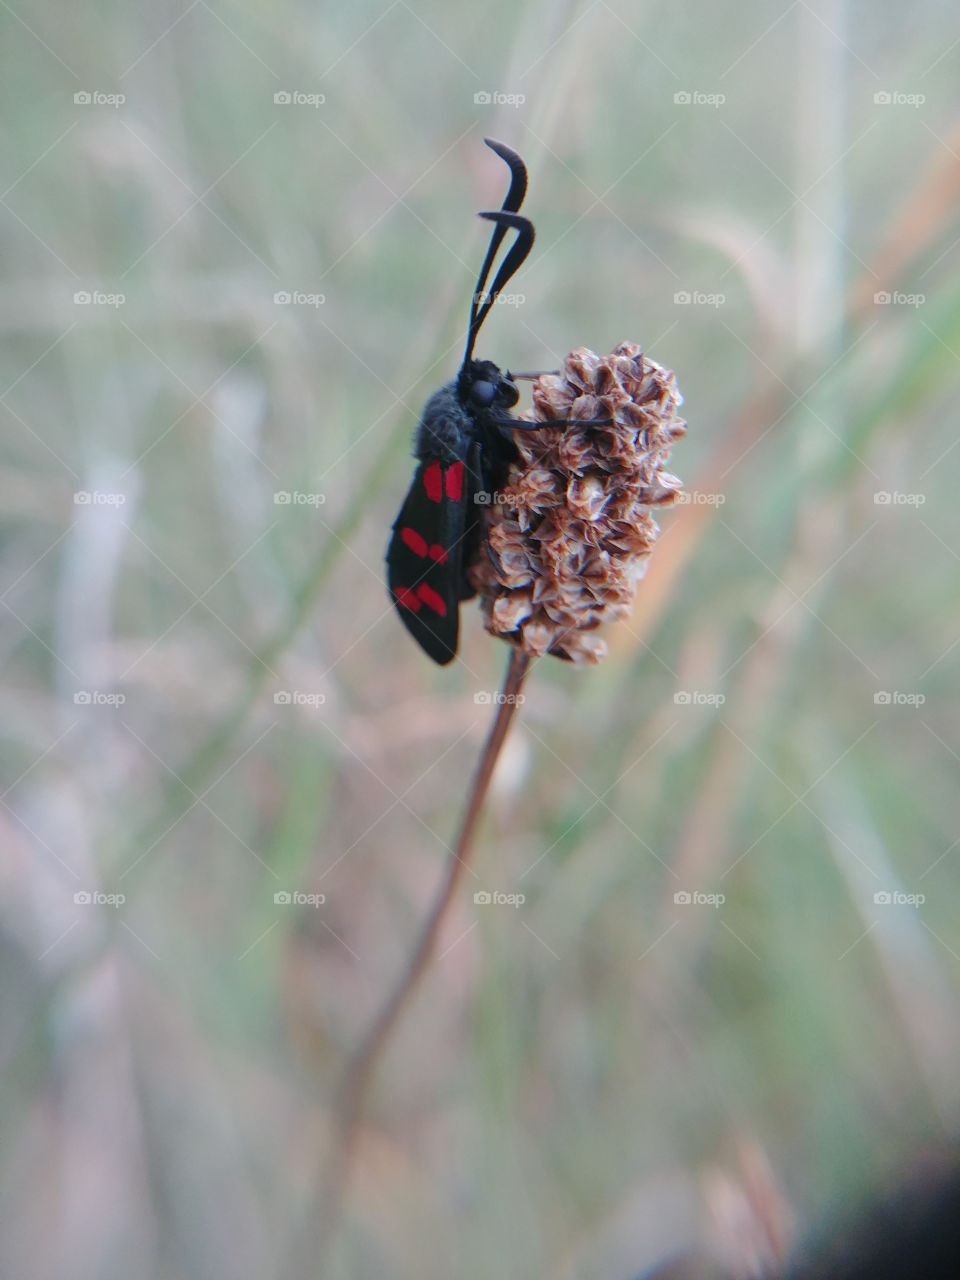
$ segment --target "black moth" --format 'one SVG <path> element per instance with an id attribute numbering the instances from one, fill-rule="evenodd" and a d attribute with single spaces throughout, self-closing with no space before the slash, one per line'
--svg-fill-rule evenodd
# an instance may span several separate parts
<path id="1" fill-rule="evenodd" d="M 532 223 L 518 213 L 527 188 L 527 170 L 520 156 L 502 142 L 483 140 L 509 167 L 512 179 L 501 209 L 478 214 L 495 225 L 471 303 L 465 355 L 457 377 L 432 395 L 425 406 L 413 449 L 420 464 L 394 526 L 386 557 L 390 593 L 402 621 L 422 649 L 437 663 L 447 664 L 457 655 L 460 603 L 476 594 L 467 580 L 466 569 L 473 560 L 481 534 L 482 511 L 502 485 L 508 464 L 517 455 L 512 435 L 515 430 L 537 430 L 542 425 L 517 419 L 509 413 L 520 397 L 514 378 L 538 376 L 503 372 L 492 362 L 472 358 L 477 335 L 496 299 L 529 254 L 535 237 Z M 489 292 L 484 292 L 492 264 L 509 229 L 517 235 L 496 274 Z"/>

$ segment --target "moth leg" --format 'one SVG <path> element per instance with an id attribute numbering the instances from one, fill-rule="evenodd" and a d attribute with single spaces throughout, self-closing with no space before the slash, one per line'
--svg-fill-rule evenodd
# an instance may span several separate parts
<path id="1" fill-rule="evenodd" d="M 506 436 L 509 431 L 537 431 L 547 427 L 565 427 L 574 426 L 587 427 L 611 425 L 615 419 L 608 417 L 592 419 L 579 419 L 531 421 L 515 418 L 505 412 L 497 415 L 496 422 L 498 429 Z"/>
<path id="2" fill-rule="evenodd" d="M 472 599 L 477 593 L 468 578 L 468 567 L 475 561 L 479 550 L 482 529 L 481 504 L 476 501 L 479 494 L 489 494 L 488 486 L 489 481 L 483 461 L 483 451 L 476 441 L 470 448 L 466 462 L 467 482 L 465 488 L 468 505 L 463 547 L 461 580 L 458 585 L 458 598 L 462 601 Z"/>

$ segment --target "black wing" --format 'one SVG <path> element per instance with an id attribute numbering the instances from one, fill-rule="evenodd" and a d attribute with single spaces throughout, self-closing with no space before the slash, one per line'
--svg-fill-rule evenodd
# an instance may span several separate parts
<path id="1" fill-rule="evenodd" d="M 456 657 L 459 627 L 459 601 L 473 593 L 463 580 L 465 544 L 471 540 L 478 520 L 472 494 L 476 487 L 471 480 L 466 458 L 447 463 L 428 458 L 421 462 L 393 529 L 387 555 L 389 589 L 398 613 L 411 635 L 432 659 L 443 666 Z"/>

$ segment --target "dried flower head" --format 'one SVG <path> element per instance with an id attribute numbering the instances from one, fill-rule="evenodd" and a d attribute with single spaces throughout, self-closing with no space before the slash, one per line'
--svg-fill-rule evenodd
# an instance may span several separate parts
<path id="1" fill-rule="evenodd" d="M 673 373 L 645 357 L 637 344 L 623 343 L 603 358 L 583 347 L 569 354 L 559 375 L 542 375 L 533 386 L 533 411 L 526 420 L 544 422 L 543 430 L 513 433 L 520 457 L 510 468 L 505 486 L 485 513 L 485 537 L 469 577 L 481 595 L 487 629 L 533 655 L 550 654 L 576 662 L 599 662 L 607 652 L 605 642 L 593 633 L 598 626 L 627 614 L 659 531 L 650 509 L 675 502 L 682 483 L 664 469 L 674 442 L 685 434 L 686 424 L 676 414 L 682 400 Z M 575 422 L 610 417 L 610 425 L 577 427 Z M 575 424 L 550 427 L 557 420 Z"/>

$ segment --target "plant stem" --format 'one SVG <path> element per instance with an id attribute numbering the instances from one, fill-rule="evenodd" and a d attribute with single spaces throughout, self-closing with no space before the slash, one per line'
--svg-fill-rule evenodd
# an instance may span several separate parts
<path id="1" fill-rule="evenodd" d="M 312 1247 L 299 1261 L 310 1269 L 290 1273 L 300 1275 L 320 1275 L 320 1262 L 329 1255 L 354 1158 L 368 1091 L 390 1038 L 428 966 L 444 920 L 471 859 L 473 841 L 496 764 L 515 713 L 519 695 L 532 660 L 518 649 L 512 649 L 497 713 L 477 765 L 454 848 L 441 885 L 406 966 L 367 1033 L 347 1065 L 337 1099 L 336 1124 L 331 1154 L 321 1183 L 319 1219 L 308 1228 Z"/>

